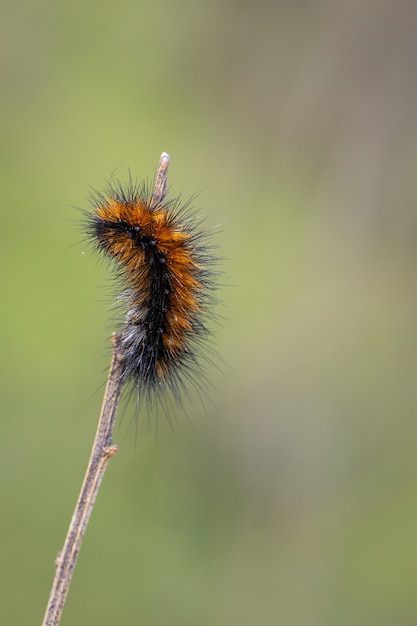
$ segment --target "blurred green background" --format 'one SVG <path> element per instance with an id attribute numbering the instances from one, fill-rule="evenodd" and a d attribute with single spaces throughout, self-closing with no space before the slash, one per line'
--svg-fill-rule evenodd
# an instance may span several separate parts
<path id="1" fill-rule="evenodd" d="M 129 409 L 114 434 L 120 450 L 109 466 L 81 552 L 61 625 L 225 626 L 417 625 L 417 331 L 416 327 L 417 143 L 417 3 L 382 0 L 251 1 L 59 2 L 5 0 L 0 23 L 1 110 L 2 338 L 1 404 L 3 448 L 0 457 L 0 624 L 41 624 L 52 579 L 55 556 L 61 547 L 83 476 L 95 430 L 108 363 L 108 338 L 112 330 L 107 271 L 79 246 L 76 207 L 86 208 L 90 185 L 100 190 L 111 173 L 151 178 L 163 149 L 171 154 L 170 183 L 187 198 L 195 193 L 209 226 L 217 226 L 227 285 L 222 291 L 224 323 L 217 333 L 218 350 L 226 365 L 207 373 L 212 386 L 207 416 L 197 400 L 188 409 L 189 421 L 178 410 L 172 432 L 164 420 L 142 417 L 136 442 Z"/>

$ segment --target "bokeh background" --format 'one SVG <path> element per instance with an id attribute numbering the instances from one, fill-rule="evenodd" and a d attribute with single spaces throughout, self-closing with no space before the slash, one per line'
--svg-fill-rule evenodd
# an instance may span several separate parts
<path id="1" fill-rule="evenodd" d="M 112 329 L 107 273 L 80 245 L 77 207 L 86 208 L 90 187 L 100 189 L 112 173 L 152 178 L 162 150 L 171 153 L 170 183 L 187 198 L 200 191 L 194 203 L 216 228 L 226 285 L 221 291 L 223 323 L 217 332 L 217 349 L 225 364 L 208 370 L 210 401 L 205 412 L 197 399 L 186 412 L 173 414 L 173 431 L 163 420 L 142 414 L 137 435 L 128 409 L 114 434 L 121 451 L 110 463 L 83 545 L 61 625 L 238 626 L 417 625 L 417 331 L 416 327 L 417 143 L 417 4 L 412 0 L 201 1 L 177 0 L 54 3 L 40 0 L 3 1 L 0 25 L 1 223 L 2 321 L 0 500 L 0 623 L 40 625 L 51 585 L 55 555 L 61 547 L 85 469 L 96 426 L 108 364 L 108 339 Z"/>

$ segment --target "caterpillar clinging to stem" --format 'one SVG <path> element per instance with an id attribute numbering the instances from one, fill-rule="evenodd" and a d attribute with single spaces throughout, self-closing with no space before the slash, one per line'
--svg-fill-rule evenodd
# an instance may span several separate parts
<path id="1" fill-rule="evenodd" d="M 62 551 L 58 554 L 53 584 L 42 626 L 58 626 L 82 541 L 108 461 L 118 450 L 112 442 L 113 427 L 123 387 L 129 385 L 137 390 L 139 401 L 150 400 L 166 391 L 179 400 L 181 389 L 189 382 L 199 389 L 203 375 L 200 362 L 202 344 L 210 333 L 206 321 L 215 302 L 213 292 L 216 286 L 214 267 L 217 260 L 209 240 L 209 235 L 201 226 L 201 222 L 190 209 L 189 204 L 182 205 L 179 200 L 167 198 L 167 178 L 169 155 L 162 152 L 153 189 L 150 193 L 146 185 L 138 185 L 130 181 L 126 187 L 117 182 L 109 185 L 104 194 L 94 194 L 93 210 L 86 214 L 86 231 L 89 239 L 102 254 L 116 265 L 116 272 L 124 286 L 120 300 L 126 307 L 126 316 L 120 329 L 112 337 L 113 355 L 100 417 L 87 470 Z"/>

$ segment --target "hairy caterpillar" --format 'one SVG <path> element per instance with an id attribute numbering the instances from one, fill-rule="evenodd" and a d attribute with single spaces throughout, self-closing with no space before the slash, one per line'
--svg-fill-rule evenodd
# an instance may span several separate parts
<path id="1" fill-rule="evenodd" d="M 166 195 L 166 175 L 170 157 L 163 152 L 153 191 L 148 185 L 134 183 L 131 179 L 125 186 L 116 179 L 111 180 L 103 193 L 95 193 L 91 198 L 92 210 L 85 214 L 85 231 L 93 246 L 112 263 L 122 287 L 121 302 L 126 309 L 126 317 L 118 336 L 118 353 L 123 362 L 122 383 L 137 389 L 140 401 L 144 398 L 152 402 L 156 395 L 160 400 L 159 391 L 169 390 L 179 400 L 180 392 L 189 382 L 200 391 L 204 377 L 201 361 L 208 358 L 210 350 L 206 342 L 211 333 L 207 325 L 208 317 L 214 317 L 212 307 L 215 302 L 216 276 L 215 267 L 217 260 L 214 247 L 211 243 L 211 233 L 202 228 L 202 221 L 190 207 L 190 203 L 182 204 L 179 198 L 171 198 Z"/>

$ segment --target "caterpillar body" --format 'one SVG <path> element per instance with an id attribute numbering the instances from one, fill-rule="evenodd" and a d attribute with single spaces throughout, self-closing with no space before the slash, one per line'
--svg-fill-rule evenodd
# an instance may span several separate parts
<path id="1" fill-rule="evenodd" d="M 127 312 L 123 325 L 118 335 L 118 353 L 123 362 L 123 382 L 133 385 L 138 391 L 139 398 L 152 401 L 159 391 L 170 390 L 176 399 L 180 399 L 180 392 L 189 383 L 201 390 L 204 377 L 201 360 L 208 359 L 207 339 L 211 333 L 207 324 L 208 316 L 213 317 L 212 308 L 215 302 L 216 276 L 215 267 L 217 259 L 211 240 L 211 233 L 202 228 L 202 223 L 188 203 L 182 204 L 180 199 L 166 196 L 166 173 L 170 157 L 163 152 L 153 192 L 146 184 L 137 184 L 131 180 L 124 186 L 117 179 L 110 181 L 104 193 L 95 193 L 92 198 L 92 210 L 86 215 L 86 233 L 94 247 L 114 264 L 117 276 L 124 287 L 120 299 Z"/>

